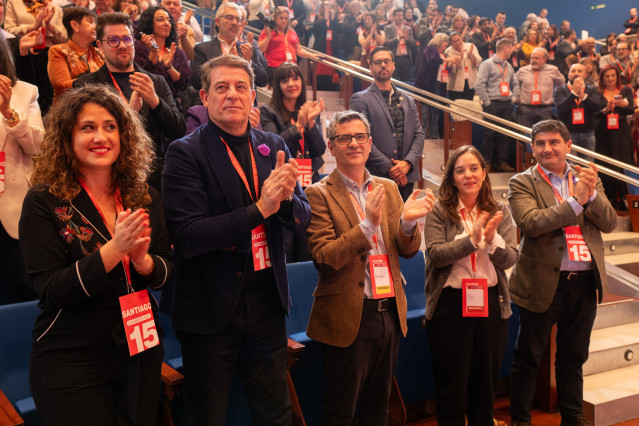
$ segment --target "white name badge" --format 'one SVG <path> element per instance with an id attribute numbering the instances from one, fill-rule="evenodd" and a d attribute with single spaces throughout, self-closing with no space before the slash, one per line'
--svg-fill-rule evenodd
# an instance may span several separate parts
<path id="1" fill-rule="evenodd" d="M 617 114 L 607 114 L 607 129 L 619 129 L 619 115 Z"/>
<path id="2" fill-rule="evenodd" d="M 579 226 L 571 226 L 565 227 L 565 235 L 569 258 L 572 261 L 586 261 L 588 262 L 592 260 L 591 253 L 585 241 Z"/>
<path id="3" fill-rule="evenodd" d="M 510 95 L 510 91 L 508 82 L 501 82 L 499 83 L 500 89 L 500 95 L 503 96 L 508 96 Z"/>
<path id="4" fill-rule="evenodd" d="M 531 94 L 531 105 L 540 105 L 541 103 L 541 92 L 539 91 L 532 91 Z"/>
<path id="5" fill-rule="evenodd" d="M 147 289 L 120 297 L 119 302 L 130 354 L 132 356 L 158 345 L 160 342 L 155 324 Z"/>
<path id="6" fill-rule="evenodd" d="M 310 22 L 313 23 L 315 22 L 316 18 L 316 13 L 311 13 L 310 16 Z"/>
<path id="7" fill-rule="evenodd" d="M 332 39 L 332 30 L 328 29 L 326 32 L 326 39 L 327 41 L 331 41 Z"/>
<path id="8" fill-rule="evenodd" d="M 251 231 L 252 245 L 252 252 L 254 267 L 254 272 L 272 267 L 270 257 L 265 224 L 261 224 Z"/>
<path id="9" fill-rule="evenodd" d="M 462 299 L 463 317 L 488 317 L 488 309 L 487 278 L 474 278 L 472 279 L 462 279 Z"/>
<path id="10" fill-rule="evenodd" d="M 287 62 L 293 62 L 293 56 L 291 52 L 287 50 L 285 53 L 285 57 Z"/>
<path id="11" fill-rule="evenodd" d="M 392 277 L 387 255 L 369 255 L 369 263 L 373 297 L 373 299 L 387 298 L 395 296 Z"/>
<path id="12" fill-rule="evenodd" d="M 469 79 L 469 68 L 470 67 L 466 66 L 464 68 L 464 79 Z"/>

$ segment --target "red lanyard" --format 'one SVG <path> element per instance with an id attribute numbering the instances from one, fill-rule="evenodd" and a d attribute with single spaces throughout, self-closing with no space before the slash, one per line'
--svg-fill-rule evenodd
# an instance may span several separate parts
<path id="1" fill-rule="evenodd" d="M 355 206 L 361 220 L 365 220 L 366 218 L 365 214 L 360 205 L 358 201 L 355 197 L 350 191 L 349 195 L 352 199 L 353 203 Z M 377 250 L 379 250 L 377 234 L 375 233 L 372 237 L 373 242 Z M 371 191 L 372 186 L 373 185 L 369 184 L 368 189 L 368 193 L 372 192 Z"/>
<path id="2" fill-rule="evenodd" d="M 491 39 L 490 36 L 489 36 L 484 33 L 482 33 L 483 36 L 486 42 L 490 42 Z"/>
<path id="3" fill-rule="evenodd" d="M 287 6 L 289 10 L 291 9 L 293 4 L 294 0 L 287 0 Z"/>
<path id="4" fill-rule="evenodd" d="M 612 97 L 608 97 L 607 94 L 607 89 L 604 89 L 603 94 L 607 101 L 610 103 L 612 102 L 617 94 L 621 91 L 617 88 L 616 87 L 614 93 Z M 613 114 L 614 112 L 614 104 L 611 111 Z"/>
<path id="5" fill-rule="evenodd" d="M 340 7 L 339 4 L 337 4 L 340 14 L 343 13 L 343 9 L 344 10 L 348 3 L 345 3 L 343 7 Z"/>
<path id="6" fill-rule="evenodd" d="M 314 13 L 316 9 L 318 4 L 319 4 L 319 1 L 315 2 L 312 3 L 312 9 Z"/>
<path id="7" fill-rule="evenodd" d="M 98 203 L 88 188 L 83 181 L 79 178 L 79 182 L 85 191 L 86 191 L 99 214 L 109 233 L 113 238 L 113 234 L 110 229 L 107 223 L 106 218 Z M 122 260 L 127 280 L 127 285 L 131 287 L 130 268 L 130 257 L 127 255 L 125 255 Z M 120 191 L 119 188 L 116 188 L 115 193 L 116 214 L 120 214 L 124 209 L 122 204 Z"/>
<path id="8" fill-rule="evenodd" d="M 462 216 L 464 227 L 466 230 L 469 236 L 471 235 L 471 229 L 469 229 L 467 225 L 465 213 L 466 207 L 462 208 L 460 212 Z M 471 267 L 472 265 L 473 272 L 476 272 L 476 260 L 477 254 L 478 253 L 474 252 L 470 254 Z M 472 218 L 469 212 L 469 219 L 471 219 L 471 224 L 472 222 Z M 480 211 L 478 209 L 477 215 L 479 215 Z"/>
<path id="9" fill-rule="evenodd" d="M 237 159 L 226 142 L 221 138 L 220 139 L 225 145 L 231 162 L 236 171 L 243 182 L 252 201 L 255 203 L 258 201 L 254 198 L 249 186 L 247 178 Z M 256 194 L 256 198 L 259 199 L 259 181 L 256 163 L 252 147 L 252 145 L 249 138 L 249 144 L 251 156 L 251 161 L 253 176 L 254 186 Z"/>
<path id="10" fill-rule="evenodd" d="M 538 87 L 538 83 L 539 71 L 534 71 L 534 87 L 536 91 Z"/>
<path id="11" fill-rule="evenodd" d="M 109 69 L 108 71 L 112 79 L 112 81 L 116 89 L 124 100 L 128 103 L 128 100 L 123 93 L 113 75 Z"/>
<path id="12" fill-rule="evenodd" d="M 539 164 L 537 164 L 537 168 L 543 179 L 549 184 L 555 195 L 559 203 L 565 202 L 562 197 L 550 181 L 550 180 Z M 568 173 L 568 181 L 569 195 L 573 197 L 574 189 L 572 177 L 572 173 L 570 170 Z"/>
<path id="13" fill-rule="evenodd" d="M 505 68 L 503 72 L 502 71 L 500 64 L 497 63 L 496 65 L 497 65 L 500 71 L 500 73 L 502 76 L 502 81 L 505 81 L 506 75 L 508 71 L 508 67 L 507 66 L 503 67 Z"/>
<path id="14" fill-rule="evenodd" d="M 305 143 L 304 137 L 304 133 L 302 131 L 301 136 L 301 138 L 299 142 L 302 156 L 303 158 L 305 153 L 304 149 Z M 291 124 L 295 125 L 295 121 L 291 118 Z"/>

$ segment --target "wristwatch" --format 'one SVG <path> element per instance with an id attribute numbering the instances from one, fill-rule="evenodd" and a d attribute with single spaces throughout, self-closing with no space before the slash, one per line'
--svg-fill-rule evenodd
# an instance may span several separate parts
<path id="1" fill-rule="evenodd" d="M 11 126 L 15 124 L 19 121 L 19 117 L 18 113 L 14 110 L 12 108 L 11 112 L 12 111 L 11 115 L 8 119 L 3 116 L 3 120 L 9 125 Z"/>

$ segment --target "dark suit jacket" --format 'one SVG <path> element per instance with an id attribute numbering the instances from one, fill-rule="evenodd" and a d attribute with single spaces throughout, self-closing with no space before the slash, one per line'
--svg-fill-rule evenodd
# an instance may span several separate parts
<path id="1" fill-rule="evenodd" d="M 597 195 L 593 202 L 577 217 L 567 201 L 558 204 L 551 186 L 541 177 L 535 165 L 527 170 L 512 177 L 509 183 L 509 202 L 514 220 L 521 231 L 520 256 L 510 276 L 510 289 L 512 300 L 519 306 L 537 313 L 543 313 L 550 307 L 558 285 L 561 262 L 565 247 L 564 227 L 578 225 L 591 252 L 594 266 L 596 283 L 599 293 L 599 302 L 603 299 L 607 290 L 607 280 L 604 262 L 604 253 L 601 232 L 612 232 L 616 225 L 617 216 L 606 196 L 600 179 L 596 186 Z M 579 175 L 573 170 L 574 176 Z"/>
<path id="2" fill-rule="evenodd" d="M 424 135 L 414 100 L 404 92 L 400 91 L 400 98 L 404 114 L 404 129 L 403 152 L 397 153 L 397 139 L 392 120 L 385 100 L 376 84 L 372 84 L 367 89 L 353 94 L 350 103 L 350 109 L 363 113 L 367 118 L 371 126 L 371 134 L 373 142 L 370 155 L 366 165 L 371 174 L 388 178 L 388 170 L 393 166 L 391 159 L 405 160 L 411 163 L 414 168 L 407 175 L 409 183 L 415 182 L 421 179 L 421 173 L 419 169 L 419 161 L 422 154 L 424 143 Z"/>
<path id="3" fill-rule="evenodd" d="M 314 301 L 306 334 L 314 340 L 338 347 L 346 347 L 353 343 L 359 331 L 363 307 L 365 271 L 368 252 L 372 247 L 359 226 L 359 216 L 338 171 L 334 170 L 331 174 L 305 190 L 314 213 L 307 232 L 310 252 L 319 274 L 317 289 L 313 292 Z M 384 185 L 386 197 L 382 213 L 381 231 L 390 263 L 399 320 L 404 336 L 407 330 L 406 319 L 407 302 L 402 282 L 398 255 L 409 259 L 419 251 L 421 235 L 418 225 L 410 235 L 402 234 L 400 220 L 404 204 L 395 183 L 388 179 L 372 177 L 372 186 Z"/>
<path id="4" fill-rule="evenodd" d="M 288 216 L 279 213 L 253 224 L 248 210 L 256 206 L 244 207 L 240 188 L 228 184 L 230 177 L 236 174 L 224 145 L 211 125 L 207 123 L 187 136 L 172 143 L 167 151 L 162 179 L 162 186 L 167 222 L 174 241 L 174 258 L 177 265 L 173 305 L 173 326 L 178 331 L 212 335 L 224 327 L 234 311 L 242 290 L 245 269 L 253 267 L 251 251 L 251 230 L 261 223 L 266 223 L 268 243 L 273 270 L 283 310 L 287 312 L 290 306 L 282 233 L 283 228 L 304 230 L 309 224 L 311 212 L 305 196 L 298 183 L 293 199 L 292 214 Z M 277 150 L 285 151 L 287 159 L 291 157 L 283 140 L 278 136 L 252 129 L 250 135 L 258 171 L 260 187 L 276 164 Z M 270 155 L 264 156 L 256 148 L 264 143 L 270 148 Z"/>
<path id="5" fill-rule="evenodd" d="M 556 89 L 554 97 L 554 102 L 557 107 L 559 115 L 559 119 L 565 124 L 571 133 L 584 133 L 594 131 L 597 123 L 595 114 L 606 106 L 606 100 L 601 95 L 596 87 L 587 85 L 585 91 L 587 95 L 586 99 L 577 106 L 576 102 L 577 98 L 571 91 L 567 84 Z M 584 109 L 584 124 L 572 124 L 572 110 L 578 107 Z"/>
<path id="6" fill-rule="evenodd" d="M 185 132 L 185 122 L 184 118 L 178 110 L 173 97 L 164 77 L 148 72 L 144 70 L 134 63 L 135 72 L 147 74 L 152 79 L 156 93 L 160 100 L 159 104 L 155 109 L 151 109 L 147 103 L 144 103 L 140 112 L 140 117 L 144 119 L 145 128 L 154 141 L 156 149 L 156 153 L 159 157 L 163 157 L 163 153 L 170 142 L 183 136 Z M 97 71 L 79 76 L 73 83 L 73 87 L 80 87 L 89 84 L 105 84 L 116 90 L 106 64 Z"/>
<path id="7" fill-rule="evenodd" d="M 277 134 L 283 138 L 292 156 L 296 158 L 300 150 L 300 145 L 301 135 L 299 134 L 295 125 L 289 122 L 284 122 L 283 116 L 270 105 L 265 105 L 260 108 L 260 121 L 263 131 Z M 312 159 L 312 168 L 314 175 L 319 180 L 318 170 L 324 165 L 323 155 L 326 150 L 326 145 L 317 122 L 311 129 L 306 128 L 304 134 L 304 149 L 303 158 L 308 158 Z"/>
<path id="8" fill-rule="evenodd" d="M 196 44 L 194 50 L 194 58 L 191 65 L 191 84 L 198 90 L 202 88 L 201 79 L 201 68 L 208 60 L 223 55 L 220 41 L 217 36 L 213 36 L 211 41 Z M 267 62 L 264 56 L 261 52 L 255 40 L 252 45 L 253 49 L 253 54 L 251 60 L 252 69 L 255 75 L 255 85 L 261 87 L 265 86 L 268 82 L 268 77 L 266 72 Z"/>

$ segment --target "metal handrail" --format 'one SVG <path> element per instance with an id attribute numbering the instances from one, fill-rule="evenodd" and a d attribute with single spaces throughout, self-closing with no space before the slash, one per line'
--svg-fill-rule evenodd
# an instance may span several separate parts
<path id="1" fill-rule="evenodd" d="M 511 127 L 520 128 L 529 134 L 531 129 L 486 113 L 458 104 L 452 101 L 397 80 L 392 79 L 393 83 L 401 87 L 407 88 L 413 92 L 411 96 L 417 101 L 433 106 L 450 113 L 454 113 L 482 126 L 501 133 L 528 144 L 532 142 L 529 136 L 501 127 L 496 124 L 475 117 L 468 114 L 451 108 L 451 103 L 468 111 L 475 115 L 481 112 L 484 117 L 488 116 L 493 121 L 506 124 Z M 316 62 L 324 64 L 336 69 L 353 75 L 371 83 L 375 80 L 369 75 L 370 71 L 360 66 L 351 63 L 325 54 L 306 47 L 302 48 L 317 56 Z M 572 148 L 576 151 L 624 169 L 639 173 L 639 168 L 627 164 L 573 144 Z M 633 185 L 639 186 L 639 180 L 618 172 L 602 165 L 598 165 L 599 171 Z M 590 161 L 572 154 L 567 154 L 567 159 L 587 166 Z M 448 104 L 448 107 L 425 97 L 431 97 Z M 259 30 L 246 26 L 252 30 L 259 32 Z"/>

